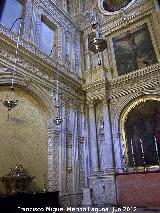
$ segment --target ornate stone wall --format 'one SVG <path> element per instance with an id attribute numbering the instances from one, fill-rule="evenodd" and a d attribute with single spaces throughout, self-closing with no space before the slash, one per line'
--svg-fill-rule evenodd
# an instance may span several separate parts
<path id="1" fill-rule="evenodd" d="M 33 1 L 28 0 L 26 1 L 23 25 L 23 31 L 19 39 L 19 48 L 17 56 L 17 62 L 15 66 L 15 49 L 18 36 L 0 23 L 1 40 L 0 61 L 0 84 L 4 84 L 8 85 L 11 80 L 12 72 L 15 69 L 15 85 L 21 86 L 27 93 L 31 91 L 32 95 L 37 97 L 38 100 L 43 102 L 46 108 L 47 113 L 46 120 L 46 136 L 48 133 L 48 177 L 46 174 L 46 179 L 48 178 L 48 191 L 60 191 L 60 196 L 66 195 L 67 199 L 72 201 L 73 205 L 79 205 L 82 195 L 81 190 L 84 181 L 83 166 L 83 140 L 84 140 L 81 129 L 82 118 L 80 110 L 81 103 L 83 105 L 85 98 L 85 93 L 81 88 L 83 83 L 80 59 L 81 52 L 80 47 L 80 31 L 74 21 L 69 17 L 65 11 L 61 10 L 55 1 L 43 1 L 39 0 Z M 39 50 L 39 42 L 40 24 L 42 15 L 44 16 L 57 27 L 56 43 L 56 52 L 53 59 Z M 60 93 L 62 124 L 60 127 L 56 127 L 53 123 L 53 116 L 55 115 L 54 98 L 56 91 L 56 84 L 57 72 L 60 80 Z M 66 59 L 65 40 L 64 38 L 66 34 L 70 37 L 71 44 L 70 48 L 72 49 L 69 61 L 72 66 L 67 66 Z M 41 180 L 44 178 L 44 174 L 38 178 Z M 71 194 L 74 194 L 74 203 Z M 77 192 L 81 194 L 76 196 Z"/>
<path id="2" fill-rule="evenodd" d="M 159 19 L 159 11 L 156 6 L 154 1 L 142 0 L 138 1 L 126 10 L 121 10 L 117 13 L 108 15 L 103 13 L 97 9 L 98 14 L 101 26 L 102 37 L 106 39 L 108 44 L 107 50 L 104 51 L 102 56 L 103 62 L 103 66 L 93 66 L 95 58 L 95 56 L 91 58 L 91 55 L 88 49 L 88 37 L 92 30 L 89 24 L 85 28 L 83 36 L 85 56 L 85 72 L 84 72 L 86 81 L 82 88 L 86 91 L 86 98 L 88 103 L 88 110 L 89 114 L 88 121 L 89 134 L 88 138 L 90 146 L 90 150 L 89 154 L 91 163 L 91 167 L 89 175 L 89 186 L 93 191 L 93 203 L 116 203 L 116 193 L 110 193 L 110 189 L 108 187 L 108 178 L 112 177 L 112 187 L 115 188 L 114 172 L 123 172 L 124 166 L 123 156 L 124 152 L 123 139 L 122 140 L 120 121 L 121 123 L 121 115 L 126 106 L 131 102 L 134 102 L 139 97 L 159 95 L 159 59 L 160 54 L 159 49 L 160 48 L 159 41 L 159 31 L 158 27 Z M 145 23 L 147 24 L 156 56 L 157 60 L 156 64 L 119 76 L 117 71 L 116 62 L 113 44 L 113 38 L 119 35 L 123 35 L 124 33 L 137 28 Z M 96 123 L 95 118 L 97 113 L 104 121 L 104 126 L 101 131 L 101 138 L 100 133 L 99 122 Z M 83 29 L 87 22 L 83 20 L 81 27 Z M 88 13 L 83 13 L 81 17 L 88 17 Z M 100 140 L 104 147 L 101 153 Z M 93 171 L 94 166 L 98 167 L 97 172 Z M 109 200 L 105 200 L 106 193 Z M 105 162 L 102 168 L 102 159 Z M 99 107 L 102 103 L 103 109 Z M 92 102 L 92 111 L 90 106 Z M 94 10 L 92 6 L 90 10 Z M 92 132 L 96 132 L 95 136 Z M 109 173 L 113 174 L 109 177 Z M 104 187 L 106 190 L 104 193 Z"/>
<path id="3" fill-rule="evenodd" d="M 117 203 L 116 196 L 115 173 L 123 171 L 124 165 L 122 157 L 124 150 L 121 134 L 121 129 L 120 122 L 121 114 L 126 106 L 137 98 L 146 95 L 159 95 L 159 85 L 160 39 L 159 41 L 160 31 L 159 26 L 160 20 L 159 9 L 156 4 L 156 1 L 143 0 L 139 0 L 126 10 L 121 10 L 117 13 L 108 15 L 103 13 L 98 8 L 98 1 L 89 1 L 77 0 L 76 3 L 75 16 L 70 17 L 67 12 L 66 1 L 36 0 L 35 1 L 27 0 L 25 8 L 23 31 L 19 39 L 19 51 L 17 57 L 17 62 L 15 68 L 15 49 L 18 36 L 0 23 L 0 37 L 1 41 L 0 56 L 0 84 L 9 84 L 13 69 L 16 69 L 15 78 L 15 84 L 20 85 L 27 91 L 31 91 L 39 100 L 43 102 L 47 110 L 47 119 L 46 117 L 48 140 L 48 187 L 49 191 L 60 190 L 61 200 L 63 205 L 80 205 L 83 187 L 92 189 L 92 198 L 93 204 L 113 204 Z M 156 64 L 119 76 L 118 75 L 113 44 L 113 38 L 123 34 L 131 30 L 135 30 L 144 24 L 147 25 L 157 60 Z M 90 13 L 94 8 L 97 11 L 101 26 L 102 37 L 107 40 L 108 47 L 100 56 L 103 62 L 100 67 L 97 62 L 97 56 L 88 50 L 88 38 L 91 32 L 91 24 Z M 56 44 L 54 57 L 50 57 L 39 50 L 39 44 L 40 24 L 42 15 L 55 25 L 57 29 L 56 34 Z M 61 114 L 63 121 L 61 127 L 56 127 L 53 123 L 53 117 L 55 110 L 53 97 L 56 92 L 56 81 L 57 72 L 60 82 L 60 88 Z M 70 1 L 70 5 L 76 2 Z"/>

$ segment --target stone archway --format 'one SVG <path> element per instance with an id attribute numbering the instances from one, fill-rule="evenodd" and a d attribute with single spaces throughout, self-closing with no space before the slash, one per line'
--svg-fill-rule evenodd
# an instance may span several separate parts
<path id="1" fill-rule="evenodd" d="M 58 176 L 59 170 L 58 172 L 59 162 L 59 147 L 55 141 L 55 137 L 53 137 L 54 128 L 52 124 L 51 123 L 51 119 L 54 112 L 54 107 L 51 99 L 48 93 L 39 85 L 33 82 L 26 87 L 28 88 L 24 88 L 23 84 L 22 79 L 17 79 L 17 89 L 19 97 L 21 100 L 25 99 L 24 103 L 20 101 L 22 109 L 26 103 L 28 104 L 27 99 L 28 97 L 33 100 L 29 102 L 34 102 L 32 107 L 31 107 L 33 111 L 32 112 L 33 115 L 31 120 L 38 120 L 35 122 L 36 123 L 32 122 L 31 123 L 30 133 L 28 133 L 28 129 L 26 134 L 30 134 L 31 138 L 32 143 L 38 151 L 39 155 L 39 156 L 44 154 L 43 153 L 47 154 L 47 161 L 43 160 L 43 157 L 39 158 L 40 157 L 35 157 L 32 163 L 30 162 L 31 167 L 33 167 L 32 164 L 36 164 L 35 161 L 42 165 L 42 166 L 39 167 L 49 168 L 44 172 L 42 171 L 36 174 L 40 176 L 40 188 L 39 185 L 37 190 L 42 190 L 44 184 L 48 184 L 48 188 L 51 192 L 52 191 L 58 190 L 59 184 Z M 43 132 L 46 138 L 41 139 L 47 141 L 46 146 L 39 146 L 37 145 L 42 144 L 44 145 L 43 142 L 40 143 L 41 140 L 39 137 Z M 41 108 L 45 111 L 45 120 L 44 118 L 41 111 L 39 111 L 34 114 L 34 108 L 35 106 L 35 110 L 37 106 Z M 41 130 L 37 135 L 37 142 L 35 137 L 32 137 L 31 131 L 35 130 L 36 132 L 36 128 L 37 129 Z M 4 85 L 8 83 L 8 79 L 1 78 L 0 83 Z M 41 117 L 43 117 L 43 121 L 46 129 L 43 131 L 40 127 L 42 126 L 42 122 Z M 25 119 L 24 113 L 21 110 L 20 115 L 20 116 L 24 116 L 23 118 Z M 29 110 L 26 114 L 29 114 L 30 111 L 30 108 L 26 108 L 26 112 L 27 111 Z M 32 153 L 34 147 L 32 147 L 30 152 Z M 33 128 L 33 123 L 34 123 L 35 128 Z M 36 143 L 34 145 L 34 141 L 35 139 Z M 27 98 L 26 99 L 23 97 L 27 96 Z M 55 157 L 53 159 L 53 156 L 57 156 Z M 18 106 L 17 109 L 14 110 L 18 110 Z M 21 144 L 20 142 L 19 140 L 19 144 Z M 29 126 L 26 127 L 29 128 Z"/>
<path id="2" fill-rule="evenodd" d="M 122 121 L 124 117 L 125 119 L 125 112 L 134 106 L 135 103 L 135 106 L 137 102 L 141 101 L 146 98 L 147 99 L 158 99 L 159 97 L 159 95 L 152 95 L 140 96 L 140 94 L 133 94 L 126 97 L 120 99 L 117 104 L 114 104 L 114 109 L 112 115 L 112 123 L 113 123 L 112 127 L 113 135 L 113 139 L 115 155 L 115 159 L 116 167 L 117 171 L 122 172 L 124 168 L 124 165 L 123 156 L 125 152 L 123 141 L 124 141 L 124 136 L 123 138 L 124 133 L 122 130 Z M 115 102 L 117 103 L 117 101 Z"/>
<path id="3" fill-rule="evenodd" d="M 159 164 L 159 160 L 160 144 L 159 146 L 160 141 L 159 136 L 160 128 L 160 124 L 158 120 L 158 115 L 160 115 L 160 110 L 159 112 L 160 104 L 160 96 L 145 96 L 137 99 L 128 104 L 123 111 L 121 115 L 120 123 L 122 131 L 122 138 L 127 159 L 127 166 L 132 168 L 149 167 L 155 166 Z"/>

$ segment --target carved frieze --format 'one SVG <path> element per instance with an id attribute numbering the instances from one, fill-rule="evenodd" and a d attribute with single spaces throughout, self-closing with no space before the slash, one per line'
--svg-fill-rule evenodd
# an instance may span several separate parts
<path id="1" fill-rule="evenodd" d="M 23 75 L 29 79 L 30 79 L 35 82 L 40 83 L 42 84 L 44 88 L 51 90 L 55 90 L 56 88 L 54 76 L 52 75 L 51 71 L 49 71 L 44 67 L 43 69 L 41 63 L 39 63 L 28 58 L 28 56 L 22 55 L 22 54 L 18 56 L 17 61 L 17 65 L 16 63 L 17 69 L 17 75 L 18 73 L 22 75 Z M 82 100 L 84 95 L 81 91 L 81 90 L 74 89 L 70 84 L 68 86 L 65 81 L 65 83 L 62 83 L 61 81 L 60 87 L 63 92 L 61 92 L 62 99 L 65 104 L 69 98 L 71 103 L 74 102 L 78 104 L 80 104 L 81 98 Z M 11 47 L 11 52 L 6 50 L 5 51 L 6 47 L 5 45 L 5 49 L 1 50 L 0 53 L 0 59 L 1 61 L 4 60 L 8 63 L 9 62 L 12 64 L 10 68 L 12 67 L 13 70 L 15 58 L 15 54 L 13 52 Z"/>

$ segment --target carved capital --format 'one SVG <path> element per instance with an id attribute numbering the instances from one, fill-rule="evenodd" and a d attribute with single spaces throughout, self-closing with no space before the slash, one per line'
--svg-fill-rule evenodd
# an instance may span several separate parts
<path id="1" fill-rule="evenodd" d="M 90 108 L 90 109 L 95 107 L 96 100 L 94 99 L 88 99 L 86 103 L 87 103 L 88 108 Z"/>

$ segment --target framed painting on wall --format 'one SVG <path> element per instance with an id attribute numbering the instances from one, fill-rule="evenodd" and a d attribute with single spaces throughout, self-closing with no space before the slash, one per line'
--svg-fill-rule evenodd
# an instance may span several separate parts
<path id="1" fill-rule="evenodd" d="M 148 24 L 144 24 L 136 29 L 136 31 L 129 31 L 122 35 L 112 38 L 114 51 L 115 56 L 116 64 L 118 75 L 122 75 L 131 72 L 154 64 L 157 63 L 157 60 L 152 43 L 152 42 L 147 25 Z"/>

